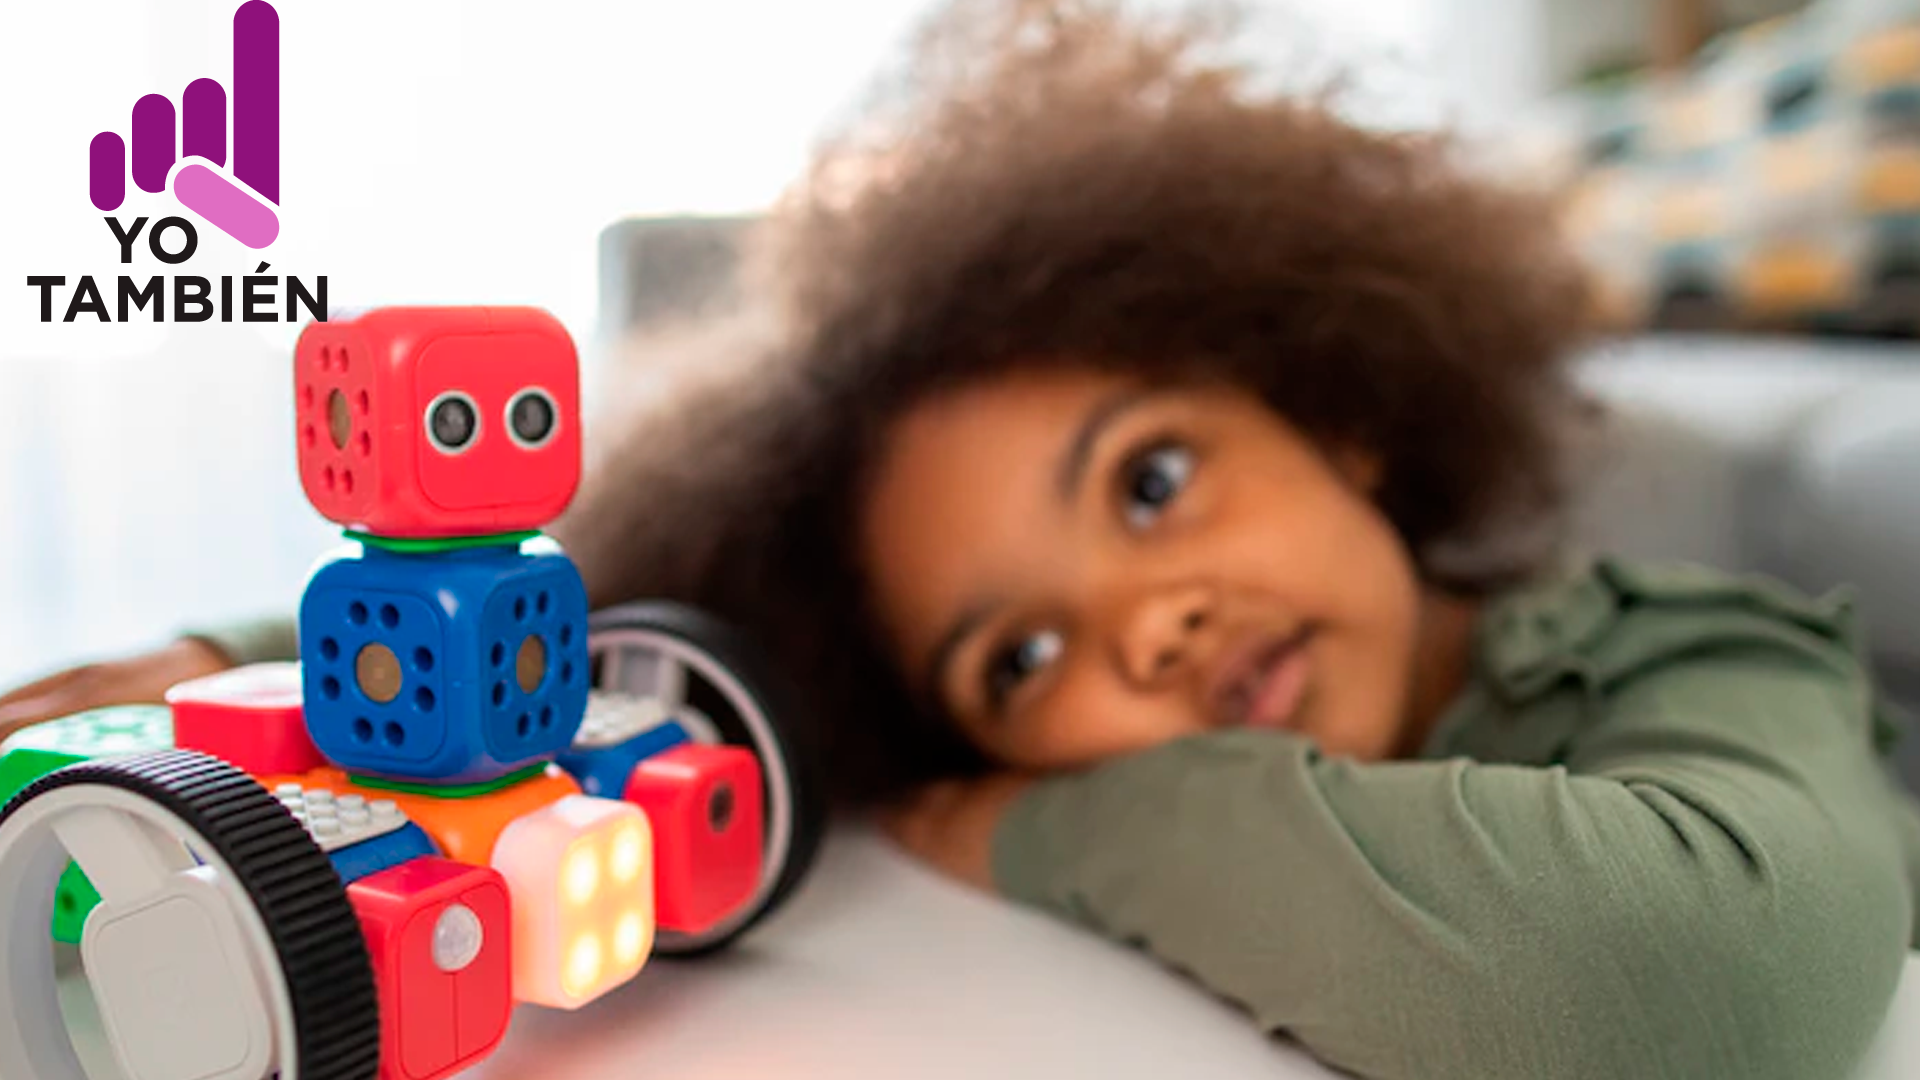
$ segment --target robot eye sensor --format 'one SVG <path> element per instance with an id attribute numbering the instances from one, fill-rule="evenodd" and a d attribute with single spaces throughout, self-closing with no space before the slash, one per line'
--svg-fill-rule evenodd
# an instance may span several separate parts
<path id="1" fill-rule="evenodd" d="M 511 439 L 521 448 L 531 450 L 538 449 L 552 442 L 560 427 L 560 412 L 553 395 L 543 387 L 533 386 L 519 391 L 510 399 L 504 411 L 504 425 Z"/>
<path id="2" fill-rule="evenodd" d="M 480 440 L 482 422 L 480 411 L 471 396 L 461 391 L 446 391 L 437 396 L 429 403 L 424 415 L 424 428 L 429 443 L 439 452 L 451 456 L 463 453 L 470 449 Z"/>

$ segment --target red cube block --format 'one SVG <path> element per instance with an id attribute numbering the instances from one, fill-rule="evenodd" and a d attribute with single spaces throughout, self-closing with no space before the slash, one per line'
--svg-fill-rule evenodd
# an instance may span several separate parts
<path id="1" fill-rule="evenodd" d="M 577 351 L 561 323 L 539 309 L 503 307 L 394 308 L 377 309 L 352 319 L 311 323 L 300 336 L 295 358 L 299 474 L 308 499 L 324 518 L 352 529 L 392 538 L 445 538 L 537 529 L 555 519 L 572 499 L 579 482 L 582 461 Z"/>
<path id="2" fill-rule="evenodd" d="M 759 881 L 764 847 L 764 805 L 761 770 L 753 753 L 741 747 L 684 744 L 641 761 L 629 779 L 624 798 L 645 810 L 653 829 L 656 885 L 656 915 L 658 927 L 689 933 L 704 932 L 751 898 Z"/>
<path id="3" fill-rule="evenodd" d="M 326 764 L 310 737 L 304 720 L 301 669 L 294 663 L 267 663 L 244 666 L 176 685 L 164 697 L 172 712 L 175 747 L 214 755 L 255 776 L 298 774 Z"/>
<path id="4" fill-rule="evenodd" d="M 439 1080 L 470 1067 L 491 1054 L 506 1034 L 512 1007 L 512 919 L 508 889 L 501 875 L 492 869 L 425 856 L 347 885 L 349 898 L 359 915 L 374 969 L 382 1021 L 381 1080 Z"/>

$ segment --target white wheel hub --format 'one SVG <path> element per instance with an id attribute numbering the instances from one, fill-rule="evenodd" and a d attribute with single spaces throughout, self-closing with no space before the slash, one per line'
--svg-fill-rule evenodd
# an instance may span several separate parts
<path id="1" fill-rule="evenodd" d="M 0 831 L 0 1076 L 10 1080 L 86 1080 L 59 1005 L 50 934 L 54 884 L 69 858 L 78 863 L 103 897 L 83 931 L 81 954 L 112 1054 L 126 1080 L 256 1080 L 276 1073 L 284 1080 L 298 1080 L 296 1062 L 283 1050 L 295 1044 L 294 1020 L 271 938 L 236 875 L 187 822 L 135 793 L 110 786 L 76 785 L 47 792 L 16 809 Z"/>

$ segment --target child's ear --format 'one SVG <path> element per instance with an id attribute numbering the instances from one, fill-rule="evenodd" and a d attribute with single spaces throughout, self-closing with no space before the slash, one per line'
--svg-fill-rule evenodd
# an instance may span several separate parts
<path id="1" fill-rule="evenodd" d="M 1371 498 L 1377 495 L 1384 479 L 1384 463 L 1380 453 L 1354 444 L 1342 444 L 1334 448 L 1330 456 L 1332 463 L 1337 471 L 1347 483 Z"/>

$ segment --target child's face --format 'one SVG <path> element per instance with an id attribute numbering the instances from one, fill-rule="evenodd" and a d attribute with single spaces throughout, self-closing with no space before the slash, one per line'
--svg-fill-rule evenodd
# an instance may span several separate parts
<path id="1" fill-rule="evenodd" d="M 1397 535 L 1368 498 L 1377 472 L 1362 454 L 1330 458 L 1252 395 L 1225 389 L 1150 389 L 1128 378 L 1082 370 L 1006 377 L 939 398 L 911 412 L 894 428 L 863 516 L 862 553 L 892 652 L 910 684 L 952 717 L 982 749 L 1009 766 L 1040 770 L 1071 768 L 1204 731 L 1239 725 L 1287 726 L 1311 736 L 1327 751 L 1373 761 L 1392 756 L 1401 738 L 1421 599 L 1412 563 Z"/>

